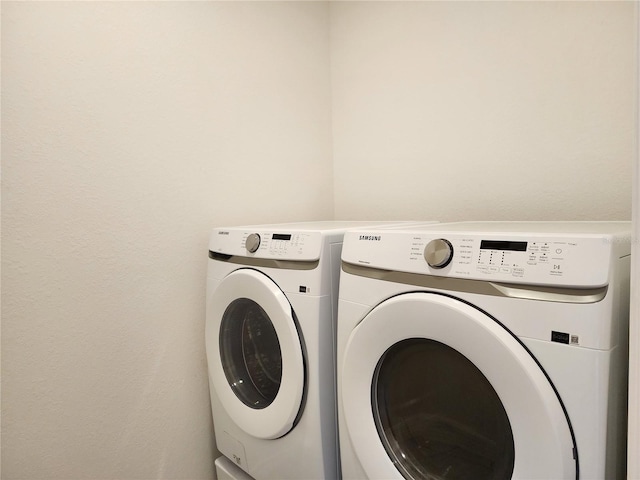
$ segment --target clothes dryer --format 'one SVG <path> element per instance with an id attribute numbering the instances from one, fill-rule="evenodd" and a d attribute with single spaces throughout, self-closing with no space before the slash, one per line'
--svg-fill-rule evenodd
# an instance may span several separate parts
<path id="1" fill-rule="evenodd" d="M 272 479 L 287 480 L 339 478 L 335 386 L 335 325 L 341 249 L 345 230 L 373 222 L 314 222 L 306 223 L 220 228 L 214 229 L 210 240 L 207 284 L 206 345 L 212 409 L 217 447 L 219 451 L 256 480 Z"/>
<path id="2" fill-rule="evenodd" d="M 345 238 L 340 290 L 337 349 L 339 430 L 343 479 L 624 479 L 625 453 L 630 243 L 630 223 L 590 223 L 484 222 L 435 225 L 387 230 L 365 229 L 348 233 Z"/>

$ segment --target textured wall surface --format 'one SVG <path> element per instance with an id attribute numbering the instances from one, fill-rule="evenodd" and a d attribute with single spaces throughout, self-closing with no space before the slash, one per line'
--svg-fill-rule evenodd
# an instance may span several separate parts
<path id="1" fill-rule="evenodd" d="M 207 235 L 213 225 L 341 218 L 364 219 L 629 219 L 633 125 L 634 20 L 629 2 L 253 2 L 2 2 L 2 479 L 211 478 L 214 455 L 203 340 Z"/>
<path id="2" fill-rule="evenodd" d="M 580 219 L 630 219 L 633 135 L 633 85 L 635 65 L 633 2 L 335 2 L 331 8 L 332 82 L 336 215 L 340 218 L 379 216 L 449 220 Z"/>
<path id="3" fill-rule="evenodd" d="M 2 2 L 2 479 L 146 479 L 155 478 L 208 479 L 213 477 L 213 440 L 204 351 L 204 297 L 208 233 L 214 225 L 323 219 L 333 216 L 331 172 L 327 5 L 321 3 L 165 2 Z"/>

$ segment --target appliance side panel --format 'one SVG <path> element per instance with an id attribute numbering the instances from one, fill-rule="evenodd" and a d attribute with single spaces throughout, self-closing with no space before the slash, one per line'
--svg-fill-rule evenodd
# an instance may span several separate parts
<path id="1" fill-rule="evenodd" d="M 332 300 L 332 316 L 334 324 L 335 324 L 337 317 L 337 308 L 338 304 L 339 288 L 341 264 L 341 257 L 343 242 L 330 243 L 330 267 L 329 271 L 331 276 L 330 279 L 330 293 Z"/>

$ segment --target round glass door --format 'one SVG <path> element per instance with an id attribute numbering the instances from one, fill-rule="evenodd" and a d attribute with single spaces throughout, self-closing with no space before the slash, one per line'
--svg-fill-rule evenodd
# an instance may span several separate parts
<path id="1" fill-rule="evenodd" d="M 425 338 L 413 338 L 400 341 L 387 350 L 377 365 L 372 384 L 372 402 L 377 430 L 388 454 L 401 474 L 408 479 L 486 479 L 505 480 L 511 478 L 514 464 L 514 442 L 510 424 L 504 408 L 493 387 L 476 366 L 460 353 L 445 344 Z"/>
<path id="2" fill-rule="evenodd" d="M 227 381 L 238 398 L 246 405 L 255 409 L 262 409 L 268 406 L 275 400 L 281 383 L 282 371 L 281 350 L 276 331 L 266 312 L 254 301 L 244 297 L 231 302 L 222 317 L 219 336 L 221 361 Z"/>
<path id="3" fill-rule="evenodd" d="M 292 307 L 285 295 L 269 277 L 253 269 L 243 268 L 226 275 L 212 290 L 207 301 L 207 312 L 205 337 L 209 377 L 215 394 L 233 422 L 247 433 L 257 438 L 272 439 L 279 438 L 291 430 L 302 407 L 305 378 L 304 355 L 300 334 Z"/>

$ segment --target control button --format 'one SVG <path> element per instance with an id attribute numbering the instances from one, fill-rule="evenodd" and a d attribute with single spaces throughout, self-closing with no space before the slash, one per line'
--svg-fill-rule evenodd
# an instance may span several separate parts
<path id="1" fill-rule="evenodd" d="M 511 268 L 507 267 L 501 267 L 500 269 L 500 273 L 508 274 L 511 273 Z"/>
<path id="2" fill-rule="evenodd" d="M 260 235 L 256 233 L 251 233 L 247 238 L 245 242 L 245 246 L 248 252 L 253 253 L 257 251 L 260 245 L 261 240 Z"/>
<path id="3" fill-rule="evenodd" d="M 424 257 L 428 265 L 433 268 L 444 268 L 452 261 L 454 251 L 452 245 L 447 239 L 435 239 L 428 243 L 424 250 Z"/>
<path id="4" fill-rule="evenodd" d="M 559 248 L 555 250 L 556 254 L 560 254 L 564 251 L 563 250 Z"/>
<path id="5" fill-rule="evenodd" d="M 513 276 L 517 276 L 519 277 L 524 276 L 525 271 L 524 268 L 513 268 L 512 272 Z"/>

